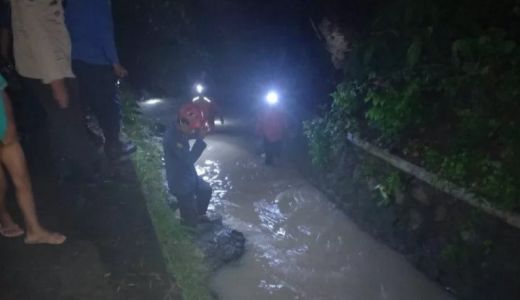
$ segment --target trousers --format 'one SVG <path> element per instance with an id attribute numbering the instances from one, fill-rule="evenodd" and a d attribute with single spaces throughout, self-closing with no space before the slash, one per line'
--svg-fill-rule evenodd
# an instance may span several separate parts
<path id="1" fill-rule="evenodd" d="M 209 205 L 212 195 L 212 189 L 210 185 L 205 181 L 199 179 L 196 189 L 190 193 L 180 195 L 176 195 L 178 201 L 181 217 L 183 221 L 189 225 L 195 225 L 199 217 L 205 215 Z"/>

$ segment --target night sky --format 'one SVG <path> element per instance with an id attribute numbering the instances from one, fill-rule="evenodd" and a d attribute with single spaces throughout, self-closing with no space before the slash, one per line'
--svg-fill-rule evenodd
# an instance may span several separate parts
<path id="1" fill-rule="evenodd" d="M 312 105 L 325 101 L 329 92 L 333 89 L 337 72 L 332 66 L 328 52 L 311 25 L 311 20 L 318 23 L 327 11 L 316 1 L 242 1 L 236 0 L 214 1 L 207 0 L 191 1 L 180 9 L 171 1 L 134 1 L 134 7 L 129 6 L 127 1 L 114 1 L 117 33 L 123 60 L 130 68 L 140 70 L 132 78 L 141 86 L 152 88 L 158 86 L 167 93 L 179 96 L 186 95 L 194 82 L 200 80 L 206 72 L 204 80 L 209 86 L 210 91 L 225 101 L 234 103 L 254 101 L 266 88 L 273 87 L 288 97 Z"/>

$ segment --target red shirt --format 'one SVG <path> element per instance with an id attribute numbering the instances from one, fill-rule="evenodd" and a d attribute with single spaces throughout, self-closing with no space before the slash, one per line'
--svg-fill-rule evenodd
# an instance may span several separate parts
<path id="1" fill-rule="evenodd" d="M 216 111 L 217 109 L 215 104 L 214 101 L 210 100 L 209 101 L 204 99 L 204 98 L 199 96 L 198 99 L 194 100 L 193 103 L 200 107 L 202 110 L 206 119 L 214 119 L 215 117 Z"/>
<path id="2" fill-rule="evenodd" d="M 285 112 L 280 109 L 275 107 L 271 107 L 261 112 L 259 116 L 257 121 L 256 132 L 265 138 L 270 142 L 274 142 L 282 140 L 284 138 L 287 127 L 287 120 Z"/>

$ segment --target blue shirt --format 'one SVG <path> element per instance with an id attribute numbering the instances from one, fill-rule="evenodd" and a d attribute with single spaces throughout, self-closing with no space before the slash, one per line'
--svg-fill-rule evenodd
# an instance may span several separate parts
<path id="1" fill-rule="evenodd" d="M 72 49 L 72 59 L 78 60 L 93 64 L 102 65 L 111 65 L 119 63 L 114 36 L 114 28 L 110 0 L 68 0 L 65 12 L 66 23 L 71 37 Z"/>
<path id="2" fill-rule="evenodd" d="M 10 7 L 9 2 L 5 2 L 2 0 L 0 0 L 0 27 L 6 29 L 11 30 L 11 20 Z"/>

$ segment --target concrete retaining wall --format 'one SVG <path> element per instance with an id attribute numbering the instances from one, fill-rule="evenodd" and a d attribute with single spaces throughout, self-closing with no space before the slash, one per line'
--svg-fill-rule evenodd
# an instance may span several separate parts
<path id="1" fill-rule="evenodd" d="M 300 138 L 289 147 L 290 156 L 297 167 L 306 177 L 325 193 L 350 217 L 364 230 L 401 253 L 419 269 L 444 286 L 460 299 L 520 299 L 520 231 L 497 217 L 434 187 L 399 169 L 385 161 L 354 145 L 348 145 L 342 155 L 331 169 L 324 170 L 313 167 L 308 156 L 304 139 Z M 380 186 L 392 174 L 399 174 L 401 185 L 384 199 Z"/>

